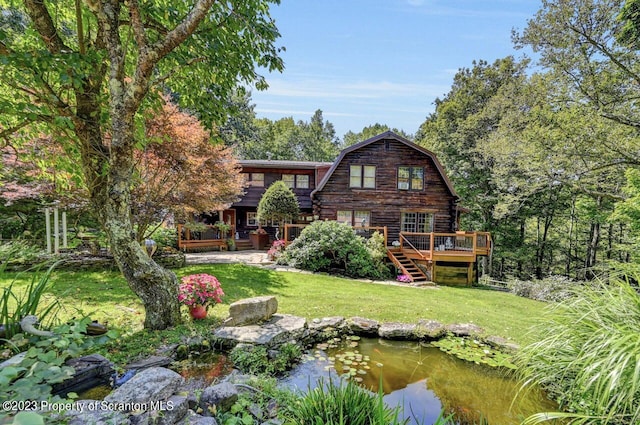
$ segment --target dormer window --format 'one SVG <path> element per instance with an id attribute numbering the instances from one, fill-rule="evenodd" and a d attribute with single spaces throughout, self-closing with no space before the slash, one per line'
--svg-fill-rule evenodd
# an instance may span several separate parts
<path id="1" fill-rule="evenodd" d="M 349 188 L 370 188 L 375 189 L 376 185 L 376 167 L 372 165 L 350 165 L 350 179 Z"/>

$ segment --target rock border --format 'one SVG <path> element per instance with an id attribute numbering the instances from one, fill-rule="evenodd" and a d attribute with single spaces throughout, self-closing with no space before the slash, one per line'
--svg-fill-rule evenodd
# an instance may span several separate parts
<path id="1" fill-rule="evenodd" d="M 246 391 L 246 377 L 234 373 L 223 382 L 214 384 L 200 391 L 198 396 L 194 390 L 185 395 L 179 391 L 185 379 L 174 371 L 158 366 L 156 360 L 147 363 L 151 366 L 141 370 L 129 381 L 109 394 L 104 401 L 83 400 L 76 406 L 85 406 L 67 411 L 62 415 L 71 424 L 95 423 L 102 424 L 117 419 L 118 423 L 141 425 L 151 424 L 172 425 L 195 424 L 218 425 L 211 412 L 228 411 L 238 398 L 239 392 Z M 208 344 L 203 344 L 206 338 L 190 343 L 195 351 L 204 347 L 218 347 L 224 351 L 231 349 L 239 344 L 254 344 L 277 350 L 280 345 L 293 342 L 304 348 L 340 336 L 353 335 L 391 340 L 420 341 L 436 341 L 449 335 L 475 338 L 503 351 L 516 351 L 518 346 L 501 337 L 487 336 L 482 328 L 472 323 L 459 323 L 446 325 L 434 320 L 423 319 L 416 323 L 384 322 L 356 316 L 348 318 L 337 316 L 313 319 L 309 323 L 305 318 L 289 315 L 273 314 L 268 320 L 244 326 L 221 326 L 213 330 Z M 263 424 L 279 424 L 276 409 L 250 413 Z M 177 346 L 172 349 L 174 357 L 189 351 L 189 347 Z"/>

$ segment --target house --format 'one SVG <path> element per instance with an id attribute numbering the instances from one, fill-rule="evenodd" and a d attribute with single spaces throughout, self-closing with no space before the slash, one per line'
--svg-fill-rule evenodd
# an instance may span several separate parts
<path id="1" fill-rule="evenodd" d="M 469 284 L 477 278 L 477 257 L 489 255 L 491 247 L 490 235 L 485 232 L 467 232 L 459 229 L 461 208 L 460 199 L 437 158 L 433 153 L 392 132 L 386 132 L 344 149 L 333 163 L 292 161 L 244 160 L 240 162 L 248 184 L 245 195 L 227 210 L 218 214 L 226 222 L 233 225 L 237 241 L 248 239 L 252 231 L 262 227 L 268 231 L 273 239 L 277 235 L 288 241 L 292 240 L 303 226 L 314 220 L 335 220 L 351 224 L 357 231 L 383 230 L 387 241 L 389 257 L 400 271 L 415 281 L 445 281 Z M 256 212 L 259 201 L 266 188 L 276 180 L 283 180 L 294 192 L 298 198 L 301 214 L 297 221 L 277 230 L 271 223 L 258 223 Z"/>

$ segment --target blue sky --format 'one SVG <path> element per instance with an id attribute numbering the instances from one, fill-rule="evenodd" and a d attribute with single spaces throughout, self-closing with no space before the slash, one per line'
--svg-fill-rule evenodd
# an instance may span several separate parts
<path id="1" fill-rule="evenodd" d="M 454 76 L 458 69 L 472 66 L 472 61 L 482 59 L 491 63 L 510 54 L 519 57 L 528 52 L 515 50 L 511 41 L 511 29 L 522 30 L 540 7 L 540 0 L 282 0 L 280 5 L 272 7 L 271 12 L 282 35 L 277 44 L 287 48 L 282 54 L 285 64 L 285 72 L 266 75 L 270 88 L 265 92 L 253 91 L 252 98 L 257 116 L 273 120 L 291 116 L 296 120 L 308 121 L 316 109 L 321 109 L 325 119 L 334 124 L 337 136 L 341 138 L 349 130 L 359 132 L 363 127 L 379 123 L 414 134 L 428 114 L 434 111 L 433 101 L 449 92 Z"/>

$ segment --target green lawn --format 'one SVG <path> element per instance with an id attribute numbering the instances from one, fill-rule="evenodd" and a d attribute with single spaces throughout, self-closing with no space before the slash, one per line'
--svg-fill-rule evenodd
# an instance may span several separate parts
<path id="1" fill-rule="evenodd" d="M 420 319 L 434 319 L 446 324 L 464 322 L 474 323 L 484 328 L 488 334 L 502 336 L 520 344 L 531 342 L 527 332 L 530 327 L 542 320 L 545 304 L 506 293 L 475 288 L 438 287 L 434 288 L 417 288 L 378 284 L 322 275 L 291 272 L 279 272 L 238 264 L 212 264 L 186 267 L 177 271 L 178 277 L 193 273 L 209 273 L 218 277 L 226 294 L 223 304 L 209 310 L 213 324 L 228 314 L 228 304 L 243 298 L 262 295 L 276 295 L 279 305 L 279 312 L 302 316 L 310 319 L 328 316 L 360 316 L 381 321 L 414 322 Z M 64 307 L 61 319 L 80 317 L 85 314 L 129 333 L 140 331 L 144 312 L 140 303 L 118 272 L 72 272 L 56 271 L 52 276 L 51 295 L 61 300 Z M 0 287 L 6 286 L 15 278 L 15 273 L 0 274 Z M 31 275 L 25 274 L 20 278 L 26 283 Z"/>

